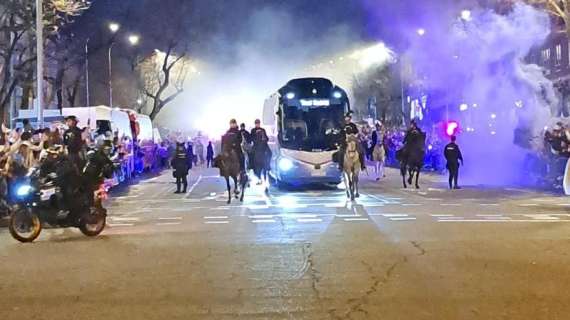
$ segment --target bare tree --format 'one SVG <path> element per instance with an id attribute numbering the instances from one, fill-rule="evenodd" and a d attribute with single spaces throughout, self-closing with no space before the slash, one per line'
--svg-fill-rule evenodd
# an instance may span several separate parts
<path id="1" fill-rule="evenodd" d="M 0 108 L 3 119 L 11 97 L 17 87 L 22 87 L 24 95 L 22 102 L 26 102 L 33 92 L 34 72 L 34 66 L 36 61 L 35 28 L 35 0 L 3 0 L 0 6 Z M 74 18 L 89 8 L 91 1 L 83 0 L 47 0 L 43 1 L 44 9 L 44 29 L 46 36 L 46 42 L 56 37 L 62 27 L 72 22 Z"/>
<path id="2" fill-rule="evenodd" d="M 562 20 L 564 24 L 566 33 L 570 35 L 570 0 L 525 0 L 526 3 L 543 8 L 545 10 L 553 16 L 558 18 Z M 509 3 L 514 3 L 514 0 L 508 0 Z"/>
<path id="3" fill-rule="evenodd" d="M 154 120 L 160 111 L 168 104 L 178 97 L 183 91 L 184 83 L 187 77 L 189 61 L 186 57 L 186 52 L 177 56 L 173 53 L 178 44 L 173 42 L 168 45 L 166 52 L 162 52 L 157 50 L 150 56 L 140 62 L 136 67 L 137 72 L 139 75 L 139 87 L 144 96 L 148 97 L 151 107 L 149 117 Z"/>

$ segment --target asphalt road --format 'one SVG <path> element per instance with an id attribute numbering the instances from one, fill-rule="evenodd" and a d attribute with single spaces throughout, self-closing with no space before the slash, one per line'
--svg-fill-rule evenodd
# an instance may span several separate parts
<path id="1" fill-rule="evenodd" d="M 224 184 L 212 169 L 192 172 L 190 191 L 185 195 L 175 195 L 170 173 L 143 181 L 119 193 L 109 204 L 108 229 L 98 238 L 86 238 L 75 230 L 45 230 L 34 244 L 21 244 L 12 239 L 5 228 L 0 228 L 0 319 L 405 319 L 569 319 L 570 260 L 568 254 L 570 227 L 570 199 L 561 196 L 514 189 L 471 187 L 455 191 L 446 190 L 438 178 L 424 177 L 421 190 L 402 190 L 396 171 L 389 171 L 386 179 L 378 183 L 364 177 L 361 198 L 354 203 L 347 202 L 343 190 L 331 189 L 284 191 L 272 190 L 267 197 L 257 185 L 248 190 L 245 203 L 225 204 Z"/>

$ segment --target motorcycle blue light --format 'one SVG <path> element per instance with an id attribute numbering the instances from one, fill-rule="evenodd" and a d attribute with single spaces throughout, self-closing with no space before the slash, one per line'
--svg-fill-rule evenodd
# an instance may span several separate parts
<path id="1" fill-rule="evenodd" d="M 20 185 L 16 191 L 16 195 L 20 197 L 26 196 L 32 191 L 32 187 L 29 185 Z"/>

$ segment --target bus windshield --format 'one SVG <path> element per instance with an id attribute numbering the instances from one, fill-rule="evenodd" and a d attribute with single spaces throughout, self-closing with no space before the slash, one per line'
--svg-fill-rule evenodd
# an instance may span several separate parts
<path id="1" fill-rule="evenodd" d="M 312 108 L 301 108 L 293 106 L 283 106 L 281 116 L 279 137 L 281 146 L 285 148 L 306 151 L 326 151 L 335 150 L 340 140 L 340 133 L 345 109 L 344 105 L 329 105 L 331 106 Z"/>

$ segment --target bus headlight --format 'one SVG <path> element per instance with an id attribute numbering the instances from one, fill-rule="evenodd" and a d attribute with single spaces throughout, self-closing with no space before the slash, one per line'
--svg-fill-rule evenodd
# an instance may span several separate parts
<path id="1" fill-rule="evenodd" d="M 290 100 L 295 98 L 295 94 L 294 92 L 290 92 L 286 94 L 286 98 Z"/>
<path id="2" fill-rule="evenodd" d="M 338 99 L 342 98 L 342 93 L 338 91 L 336 91 L 333 93 L 333 97 L 336 99 Z"/>
<path id="3" fill-rule="evenodd" d="M 292 161 L 289 159 L 285 158 L 281 158 L 278 163 L 279 169 L 282 171 L 288 171 L 292 169 L 294 165 Z"/>

